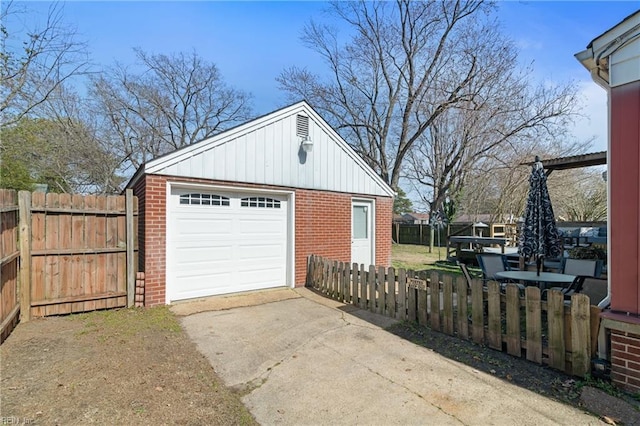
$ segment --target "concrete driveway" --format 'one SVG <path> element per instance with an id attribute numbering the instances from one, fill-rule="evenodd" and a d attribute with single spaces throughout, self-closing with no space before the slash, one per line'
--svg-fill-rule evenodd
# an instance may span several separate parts
<path id="1" fill-rule="evenodd" d="M 178 315 L 185 315 L 181 320 L 188 333 L 227 385 L 242 392 L 244 402 L 260 424 L 356 424 L 519 425 L 569 424 L 574 425 L 602 424 L 597 418 L 441 356 L 430 350 L 413 344 L 383 330 L 392 320 L 323 298 L 307 289 L 279 290 L 176 305 L 172 308 Z"/>

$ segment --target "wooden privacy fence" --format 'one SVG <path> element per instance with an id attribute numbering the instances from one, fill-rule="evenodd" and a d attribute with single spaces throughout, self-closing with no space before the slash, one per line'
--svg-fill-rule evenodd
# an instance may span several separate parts
<path id="1" fill-rule="evenodd" d="M 16 192 L 8 190 L 0 189 L 0 303 L 0 343 L 4 340 L 14 327 L 18 320 L 20 305 L 18 287 L 19 255 L 17 235 L 18 225 L 18 206 Z"/>
<path id="2" fill-rule="evenodd" d="M 24 191 L 19 192 L 21 277 L 23 287 L 20 293 L 21 303 L 21 320 L 27 320 L 34 316 L 44 316 L 88 311 L 98 309 L 133 306 L 134 300 L 137 258 L 137 200 L 129 189 L 125 196 L 108 196 L 32 193 Z"/>
<path id="3" fill-rule="evenodd" d="M 392 226 L 392 238 L 393 242 L 400 244 L 430 245 L 431 235 L 431 226 L 427 224 L 404 224 L 394 223 Z M 434 246 L 445 246 L 447 241 L 447 227 L 434 228 Z"/>
<path id="4" fill-rule="evenodd" d="M 22 191 L 18 194 L 13 190 L 0 189 L 0 343 L 10 333 L 18 320 L 27 321 L 33 316 L 42 316 L 80 312 L 114 307 L 133 306 L 136 282 L 138 212 L 137 199 L 128 189 L 125 196 L 105 196 L 33 193 Z"/>
<path id="5" fill-rule="evenodd" d="M 527 287 L 522 295 L 516 285 L 507 285 L 505 293 L 501 291 L 499 282 L 489 282 L 485 289 L 481 280 L 474 280 L 470 288 L 464 278 L 445 274 L 441 279 L 436 271 L 427 278 L 402 269 L 389 268 L 343 263 L 311 255 L 308 262 L 307 285 L 333 299 L 400 320 L 408 320 L 444 333 L 491 347 L 519 357 L 582 377 L 589 373 L 591 356 L 595 353 L 599 308 L 590 306 L 588 295 L 573 294 L 570 305 L 565 303 L 563 294 L 559 291 L 548 291 L 546 300 L 541 300 L 541 291 L 536 287 Z"/>

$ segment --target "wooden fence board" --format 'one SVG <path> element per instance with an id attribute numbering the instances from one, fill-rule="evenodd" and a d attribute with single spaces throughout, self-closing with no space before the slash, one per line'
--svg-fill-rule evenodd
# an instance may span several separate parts
<path id="1" fill-rule="evenodd" d="M 57 256 L 57 260 L 59 267 L 59 284 L 56 298 L 62 298 L 66 296 L 75 296 L 75 290 L 71 284 L 72 280 L 71 264 L 72 260 L 71 255 Z M 63 249 L 70 249 L 72 245 L 71 225 L 72 219 L 71 215 L 63 214 L 59 216 L 59 241 L 56 248 Z M 58 199 L 60 209 L 71 209 L 71 194 L 59 194 Z M 67 304 L 58 304 L 57 309 L 57 314 L 67 314 L 71 312 L 71 306 Z"/>
<path id="2" fill-rule="evenodd" d="M 540 364 L 542 363 L 542 333 L 541 310 L 541 294 L 539 288 L 530 286 L 525 289 L 526 329 L 526 356 L 527 360 Z"/>
<path id="3" fill-rule="evenodd" d="M 397 313 L 396 318 L 399 320 L 404 320 L 407 318 L 406 305 L 407 307 L 406 292 L 407 292 L 406 285 L 406 272 L 404 268 L 400 268 L 398 272 L 398 284 L 397 307 Z"/>
<path id="4" fill-rule="evenodd" d="M 85 256 L 74 254 L 72 261 L 72 278 L 71 285 L 73 289 L 72 294 L 82 297 L 87 293 L 83 285 L 85 273 Z M 82 214 L 74 214 L 72 217 L 71 230 L 72 238 L 71 248 L 77 250 L 85 248 L 85 216 Z M 83 210 L 85 205 L 83 196 L 79 195 L 73 195 L 71 203 L 73 210 Z M 84 312 L 84 301 L 76 302 L 71 305 L 71 312 Z"/>
<path id="5" fill-rule="evenodd" d="M 45 257 L 32 258 L 30 263 L 28 259 L 31 253 L 23 260 L 23 264 L 30 264 L 30 276 L 26 282 L 31 282 L 29 300 L 44 300 L 45 283 L 48 278 L 45 267 L 46 259 Z M 46 244 L 45 237 L 46 227 L 45 218 L 46 216 L 44 212 L 29 212 L 29 207 L 27 204 L 25 215 L 31 216 L 31 227 L 28 238 L 31 240 L 31 251 L 46 249 Z M 46 204 L 46 194 L 42 193 L 34 193 L 29 195 L 32 207 L 40 207 L 44 208 Z M 44 316 L 45 312 L 44 308 L 38 307 L 30 308 L 30 316 Z"/>
<path id="6" fill-rule="evenodd" d="M 454 333 L 454 320 L 453 297 L 453 283 L 452 276 L 448 275 L 443 277 L 443 310 L 443 330 L 446 334 L 453 335 Z"/>
<path id="7" fill-rule="evenodd" d="M 455 283 L 456 287 L 457 303 L 457 333 L 459 337 L 466 339 L 469 337 L 468 324 L 468 285 L 465 278 L 458 276 Z"/>
<path id="8" fill-rule="evenodd" d="M 589 322 L 590 307 L 589 298 L 583 294 L 574 294 L 571 298 L 571 356 L 572 374 L 579 376 L 583 376 L 590 371 L 591 350 L 590 321 Z"/>
<path id="9" fill-rule="evenodd" d="M 376 269 L 375 265 L 369 265 L 369 272 L 367 277 L 368 279 L 368 307 L 370 312 L 376 312 Z"/>
<path id="10" fill-rule="evenodd" d="M 520 357 L 522 350 L 521 340 L 520 301 L 520 296 L 519 289 L 516 285 L 508 284 L 506 290 L 506 342 L 507 352 L 508 354 Z"/>
<path id="11" fill-rule="evenodd" d="M 368 281 L 367 277 L 368 275 L 365 264 L 360 264 L 359 271 L 360 300 L 360 308 L 366 311 L 368 300 Z"/>
<path id="12" fill-rule="evenodd" d="M 602 311 L 599 307 L 592 305 L 590 307 L 590 324 L 591 346 L 591 358 L 595 358 L 597 356 L 598 342 L 598 334 L 601 320 L 600 315 Z"/>
<path id="13" fill-rule="evenodd" d="M 120 293 L 124 292 L 126 295 L 128 282 L 127 265 L 127 251 L 121 251 L 112 256 L 116 257 L 117 269 L 115 272 L 116 276 L 116 292 Z M 126 215 L 116 215 L 117 231 L 117 239 L 115 247 L 127 249 L 127 236 Z M 110 307 L 127 306 L 128 301 L 120 298 L 112 298 L 110 301 Z M 116 197 L 116 209 L 123 211 L 127 208 L 126 207 L 125 197 L 121 196 Z"/>
<path id="14" fill-rule="evenodd" d="M 397 295 L 396 286 L 396 279 L 395 270 L 393 267 L 389 267 L 387 275 L 387 287 L 388 289 L 386 298 L 387 316 L 394 318 L 397 316 L 396 307 L 396 293 Z"/>
<path id="15" fill-rule="evenodd" d="M 342 262 L 337 262 L 337 260 L 334 264 L 334 293 L 337 300 L 341 301 L 343 300 L 342 287 Z"/>
<path id="16" fill-rule="evenodd" d="M 428 296 L 427 289 L 417 289 L 417 317 L 419 325 L 428 326 Z"/>
<path id="17" fill-rule="evenodd" d="M 359 285 L 359 267 L 357 263 L 352 263 L 351 268 L 352 273 L 351 280 L 352 295 L 351 299 L 351 303 L 356 306 L 360 305 L 359 304 L 359 296 L 360 292 Z"/>
<path id="18" fill-rule="evenodd" d="M 98 229 L 97 231 L 98 222 L 96 214 L 89 213 L 96 210 L 97 197 L 93 195 L 85 196 L 85 206 L 88 213 L 84 216 L 85 238 L 85 247 L 105 247 L 104 243 L 98 239 Z M 99 253 L 91 255 L 85 256 L 84 277 L 84 283 L 85 294 L 99 293 L 99 288 L 94 284 L 100 278 L 98 261 Z M 94 300 L 84 301 L 84 308 L 89 311 L 96 309 L 96 304 Z"/>
<path id="19" fill-rule="evenodd" d="M 47 278 L 44 284 L 44 289 L 43 300 L 50 299 L 55 299 L 60 297 L 60 267 L 57 256 L 45 256 L 45 273 Z M 46 249 L 56 249 L 59 245 L 59 215 L 47 215 L 45 218 L 45 234 L 44 236 Z M 47 207 L 59 208 L 59 198 L 58 194 L 48 193 L 45 197 L 45 203 Z M 59 313 L 59 307 L 56 305 L 46 305 L 44 311 L 46 315 L 55 315 Z"/>
<path id="20" fill-rule="evenodd" d="M 488 288 L 488 331 L 487 329 L 488 346 L 494 349 L 501 350 L 502 348 L 501 310 L 500 297 L 500 284 L 494 281 L 490 281 L 487 286 Z"/>
<path id="21" fill-rule="evenodd" d="M 440 316 L 440 293 L 439 276 L 437 272 L 430 273 L 429 287 L 430 297 L 430 322 L 431 328 L 439 332 L 441 327 Z"/>
<path id="22" fill-rule="evenodd" d="M 376 305 L 376 312 L 379 314 L 384 314 L 385 310 L 386 302 L 386 294 L 385 285 L 386 279 L 385 268 L 381 265 L 378 269 L 377 281 L 376 286 L 377 290 Z"/>
<path id="23" fill-rule="evenodd" d="M 345 303 L 351 303 L 352 299 L 351 280 L 352 280 L 351 275 L 351 267 L 350 263 L 346 262 L 344 264 L 344 285 Z"/>
<path id="24" fill-rule="evenodd" d="M 19 209 L 16 191 L 0 189 L 0 344 L 11 333 L 18 321 L 22 302 L 19 285 L 19 259 L 20 249 L 18 245 Z"/>
<path id="25" fill-rule="evenodd" d="M 407 290 L 407 319 L 412 322 L 418 322 L 418 304 L 417 289 L 409 287 Z M 413 277 L 414 275 L 413 271 L 409 270 L 407 273 L 407 277 Z"/>
<path id="26" fill-rule="evenodd" d="M 483 289 L 482 282 L 478 280 L 473 280 L 471 284 L 472 314 L 472 339 L 475 343 L 484 344 L 484 310 Z"/>
<path id="27" fill-rule="evenodd" d="M 548 309 L 547 313 L 549 332 L 549 365 L 554 368 L 564 370 L 565 366 L 565 346 L 564 333 L 565 329 L 564 318 L 564 295 L 559 291 L 555 290 L 547 291 L 547 305 Z"/>
<path id="28" fill-rule="evenodd" d="M 135 255 L 136 251 L 137 229 L 138 229 L 135 223 L 134 208 L 135 201 L 132 189 L 128 188 L 125 192 L 125 208 L 126 216 L 124 217 L 125 225 L 126 247 L 127 249 L 125 258 L 126 260 L 126 267 L 127 297 L 127 307 L 133 307 L 135 303 L 135 284 L 137 259 Z M 309 263 L 309 267 L 311 267 L 311 263 Z"/>

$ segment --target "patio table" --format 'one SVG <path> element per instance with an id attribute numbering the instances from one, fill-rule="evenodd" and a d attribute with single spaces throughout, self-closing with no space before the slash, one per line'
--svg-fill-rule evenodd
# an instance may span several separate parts
<path id="1" fill-rule="evenodd" d="M 534 283 L 538 285 L 545 283 L 557 284 L 565 284 L 567 285 L 571 283 L 575 280 L 576 276 L 567 274 L 546 272 L 540 272 L 538 275 L 536 271 L 502 271 L 495 274 L 496 278 L 506 279 L 516 281 L 522 281 L 528 283 Z"/>

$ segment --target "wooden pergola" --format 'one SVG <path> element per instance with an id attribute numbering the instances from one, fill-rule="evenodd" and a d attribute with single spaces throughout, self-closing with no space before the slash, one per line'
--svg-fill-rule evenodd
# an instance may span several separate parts
<path id="1" fill-rule="evenodd" d="M 602 151 L 600 152 L 592 153 L 572 156 L 562 157 L 551 159 L 541 161 L 547 175 L 548 176 L 555 170 L 563 170 L 603 165 L 607 164 L 607 151 Z M 530 162 L 519 163 L 522 165 L 527 165 L 531 166 L 535 162 Z"/>

